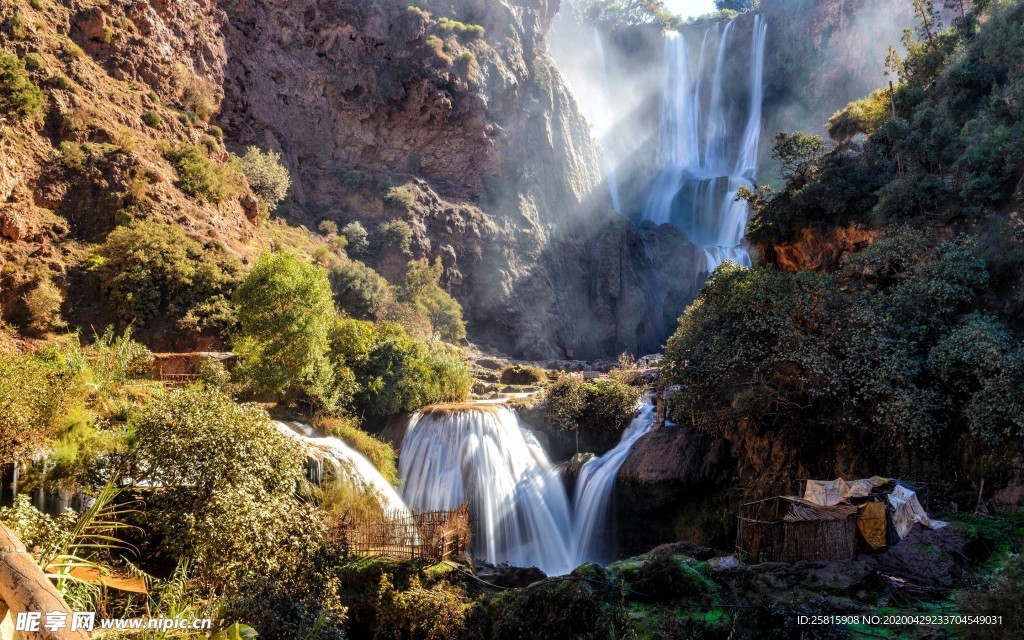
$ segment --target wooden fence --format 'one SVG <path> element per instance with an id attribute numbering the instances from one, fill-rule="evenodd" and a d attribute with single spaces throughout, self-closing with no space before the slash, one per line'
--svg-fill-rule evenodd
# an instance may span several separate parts
<path id="1" fill-rule="evenodd" d="M 371 555 L 380 555 L 400 559 L 420 559 L 438 562 L 457 557 L 470 549 L 471 531 L 468 504 L 464 504 L 454 510 L 421 512 L 391 511 L 384 513 L 380 519 L 368 521 L 340 519 L 333 529 L 333 540 L 351 553 Z"/>

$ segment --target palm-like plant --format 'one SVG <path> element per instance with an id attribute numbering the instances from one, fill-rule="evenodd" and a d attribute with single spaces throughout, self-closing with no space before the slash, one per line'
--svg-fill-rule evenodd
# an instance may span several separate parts
<path id="1" fill-rule="evenodd" d="M 112 571 L 103 556 L 118 552 L 122 552 L 137 556 L 137 548 L 117 537 L 118 533 L 135 527 L 122 521 L 123 517 L 136 511 L 129 506 L 114 503 L 121 491 L 112 480 L 98 492 L 92 505 L 81 515 L 73 528 L 49 549 L 41 554 L 40 565 L 55 582 L 55 586 L 66 598 L 81 602 L 94 599 L 99 592 L 95 581 L 82 576 L 99 577 L 110 575 Z"/>

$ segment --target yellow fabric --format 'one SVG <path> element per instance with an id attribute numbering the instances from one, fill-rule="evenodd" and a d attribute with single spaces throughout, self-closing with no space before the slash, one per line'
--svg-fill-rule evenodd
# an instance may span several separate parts
<path id="1" fill-rule="evenodd" d="M 858 506 L 858 519 L 857 526 L 861 537 L 868 546 L 873 549 L 881 549 L 887 547 L 887 536 L 886 504 L 882 502 L 867 502 Z"/>

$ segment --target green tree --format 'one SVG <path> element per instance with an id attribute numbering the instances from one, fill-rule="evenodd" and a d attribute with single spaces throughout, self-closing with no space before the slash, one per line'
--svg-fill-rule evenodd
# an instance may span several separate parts
<path id="1" fill-rule="evenodd" d="M 332 353 L 335 370 L 339 376 L 352 375 L 358 388 L 356 395 L 356 407 L 366 415 L 388 416 L 416 410 L 427 404 L 462 401 L 468 397 L 471 384 L 471 377 L 464 358 L 459 350 L 440 343 L 427 343 L 410 337 L 399 325 L 392 323 L 374 324 L 360 320 L 339 319 L 332 333 Z"/>
<path id="2" fill-rule="evenodd" d="M 291 185 L 291 179 L 289 171 L 281 162 L 281 153 L 270 151 L 265 152 L 254 146 L 250 146 L 242 157 L 233 156 L 233 160 L 248 180 L 253 192 L 263 200 L 272 212 L 285 198 Z"/>
<path id="3" fill-rule="evenodd" d="M 740 12 L 756 8 L 758 4 L 758 0 L 715 0 L 715 6 L 719 11 L 726 10 Z"/>
<path id="4" fill-rule="evenodd" d="M 440 285 L 443 268 L 439 257 L 432 264 L 425 259 L 409 262 L 405 284 L 399 290 L 398 300 L 411 305 L 428 318 L 435 334 L 444 340 L 455 341 L 466 338 L 466 329 L 460 304 L 446 291 Z"/>
<path id="5" fill-rule="evenodd" d="M 341 230 L 341 235 L 345 237 L 347 241 L 347 251 L 353 257 L 359 259 L 364 259 L 369 249 L 369 234 L 363 225 L 355 221 L 344 226 Z"/>
<path id="6" fill-rule="evenodd" d="M 321 267 L 309 264 L 286 252 L 276 252 L 263 255 L 237 290 L 235 301 L 238 311 L 239 327 L 232 340 L 241 361 L 235 371 L 241 379 L 249 381 L 256 390 L 277 393 L 289 401 L 306 400 L 321 408 L 335 408 L 339 401 L 328 356 L 330 331 L 334 321 L 335 311 L 327 272 Z"/>
<path id="7" fill-rule="evenodd" d="M 40 453 L 56 434 L 58 422 L 75 402 L 82 399 L 81 379 L 75 371 L 58 363 L 47 361 L 40 357 L 0 352 L 0 461 L 9 462 Z"/>
<path id="8" fill-rule="evenodd" d="M 373 269 L 358 261 L 344 259 L 337 261 L 330 271 L 329 278 L 335 301 L 339 309 L 356 319 L 369 320 L 379 320 L 384 318 L 388 310 L 395 302 L 395 295 L 389 283 Z"/>
<path id="9" fill-rule="evenodd" d="M 303 553 L 300 548 L 320 527 L 318 518 L 294 498 L 294 491 L 303 477 L 303 454 L 296 443 L 284 437 L 271 423 L 263 408 L 253 404 L 240 405 L 213 388 L 179 390 L 156 398 L 129 422 L 134 441 L 130 458 L 135 470 L 131 476 L 146 486 L 158 486 L 162 489 L 146 496 L 147 524 L 161 540 L 161 549 L 175 557 L 190 560 L 193 568 L 211 585 L 223 589 L 248 576 L 262 576 L 288 562 L 290 555 Z"/>

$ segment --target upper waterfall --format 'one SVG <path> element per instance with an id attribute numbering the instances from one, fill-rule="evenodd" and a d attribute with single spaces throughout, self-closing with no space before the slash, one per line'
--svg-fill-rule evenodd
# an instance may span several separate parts
<path id="1" fill-rule="evenodd" d="M 693 242 L 705 250 L 708 271 L 727 259 L 749 266 L 751 259 L 742 244 L 748 217 L 747 204 L 737 201 L 736 194 L 741 186 L 751 186 L 756 176 L 761 129 L 763 92 L 763 73 L 767 26 L 761 15 L 755 15 L 748 59 L 749 72 L 744 94 L 739 96 L 736 87 L 725 83 L 728 53 L 736 48 L 734 22 L 718 23 L 708 27 L 699 40 L 674 31 L 665 35 L 659 135 L 658 158 L 661 171 L 650 192 L 642 217 L 658 224 L 671 223 L 681 227 Z M 745 101 L 745 110 L 738 112 Z"/>

